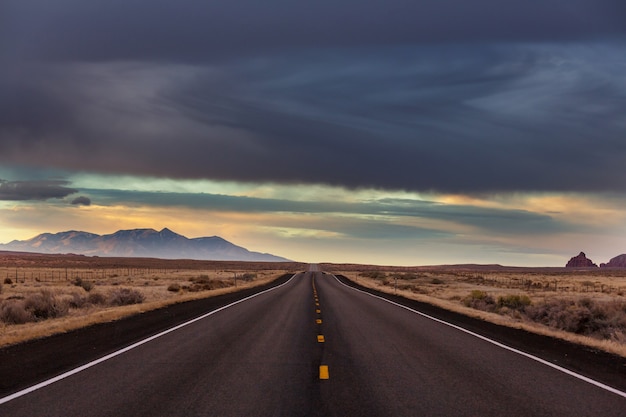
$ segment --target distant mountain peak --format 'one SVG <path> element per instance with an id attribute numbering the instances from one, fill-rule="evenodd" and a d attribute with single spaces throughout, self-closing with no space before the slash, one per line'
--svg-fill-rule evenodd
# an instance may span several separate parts
<path id="1" fill-rule="evenodd" d="M 282 262 L 288 259 L 265 253 L 253 252 L 217 236 L 196 238 L 190 239 L 167 228 L 158 231 L 150 228 L 119 230 L 109 235 L 101 235 L 73 230 L 54 234 L 50 233 L 43 233 L 28 240 L 22 241 L 16 240 L 6 244 L 0 244 L 0 250 L 43 253 L 72 253 L 95 256 L 147 257 L 175 259 L 224 260 Z"/>
<path id="2" fill-rule="evenodd" d="M 171 238 L 182 238 L 187 239 L 186 237 L 175 232 L 168 228 L 163 228 L 162 230 L 158 232 L 159 235 L 164 237 Z"/>

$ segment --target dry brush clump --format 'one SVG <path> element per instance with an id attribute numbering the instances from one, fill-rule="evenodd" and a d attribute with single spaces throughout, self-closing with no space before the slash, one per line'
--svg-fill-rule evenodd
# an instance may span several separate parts
<path id="1" fill-rule="evenodd" d="M 553 298 L 534 304 L 527 295 L 509 295 L 501 296 L 496 299 L 484 291 L 474 290 L 461 301 L 465 306 L 480 310 L 504 315 L 508 315 L 544 325 L 554 329 L 592 337 L 598 339 L 626 342 L 626 302 L 614 300 L 608 301 L 595 300 L 587 297 L 576 299 Z"/>
<path id="2" fill-rule="evenodd" d="M 70 308 L 77 309 L 88 308 L 92 306 L 103 306 L 107 305 L 107 297 L 99 291 L 94 291 L 87 294 L 74 292 L 69 295 L 69 300 L 68 300 Z"/>
<path id="3" fill-rule="evenodd" d="M 94 306 L 121 306 L 142 303 L 146 297 L 138 290 L 127 288 L 116 288 L 107 295 L 95 291 L 87 294 L 74 292 L 67 294 L 56 294 L 47 288 L 24 296 L 12 296 L 0 301 L 0 321 L 6 324 L 22 324 L 67 316 L 70 309 L 82 309 Z"/>
<path id="4" fill-rule="evenodd" d="M 73 282 L 73 286 L 74 285 L 82 288 L 87 292 L 91 291 L 94 287 L 94 283 L 84 280 L 77 276 Z"/>
<path id="5" fill-rule="evenodd" d="M 478 290 L 473 290 L 469 295 L 462 300 L 463 304 L 467 307 L 469 307 L 480 310 L 492 312 L 496 310 L 496 304 L 495 299 L 484 291 Z"/>
<path id="6" fill-rule="evenodd" d="M 22 324 L 27 323 L 33 321 L 33 316 L 26 310 L 23 302 L 19 300 L 10 300 L 7 302 L 3 302 L 0 306 L 0 321 L 1 321 L 7 324 Z"/>
<path id="7" fill-rule="evenodd" d="M 183 288 L 191 292 L 207 291 L 234 286 L 234 282 L 227 281 L 219 279 L 212 279 L 207 275 L 198 275 L 200 276 L 190 278 L 189 281 L 193 284 Z"/>
<path id="8" fill-rule="evenodd" d="M 626 302 L 614 300 L 610 301 L 594 300 L 586 297 L 575 300 L 559 299 L 548 300 L 527 309 L 526 316 L 532 320 L 553 328 L 600 339 L 612 340 L 620 342 L 626 342 Z"/>
<path id="9" fill-rule="evenodd" d="M 37 293 L 30 294 L 26 297 L 11 297 L 3 301 L 0 307 L 0 320 L 8 324 L 20 324 L 65 316 L 68 312 L 69 308 L 69 303 L 64 299 L 57 296 L 49 290 L 41 290 Z"/>
<path id="10" fill-rule="evenodd" d="M 136 304 L 140 304 L 145 300 L 145 296 L 138 290 L 130 288 L 117 288 L 110 291 L 109 295 L 108 300 L 109 305 L 114 306 L 120 306 Z"/>

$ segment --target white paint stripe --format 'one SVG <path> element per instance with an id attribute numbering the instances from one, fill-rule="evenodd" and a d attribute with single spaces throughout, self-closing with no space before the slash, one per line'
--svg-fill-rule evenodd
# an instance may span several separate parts
<path id="1" fill-rule="evenodd" d="M 533 360 L 547 366 L 578 379 L 620 396 L 626 399 L 626 392 L 617 389 L 567 369 L 525 352 L 516 349 L 456 325 L 431 316 L 390 300 L 350 286 L 343 283 L 334 275 L 332 276 L 342 285 L 350 289 L 384 301 L 436 322 L 443 324 L 456 329 L 497 346 L 501 348 Z"/>
<path id="2" fill-rule="evenodd" d="M 0 405 L 40 389 L 69 377 L 122 354 L 163 336 L 206 318 L 216 313 L 238 304 L 279 288 L 289 283 L 297 274 L 294 274 L 289 280 L 282 284 L 252 295 L 212 311 L 196 318 L 183 323 L 157 334 L 142 340 L 117 351 L 57 376 L 25 389 L 0 399 Z"/>

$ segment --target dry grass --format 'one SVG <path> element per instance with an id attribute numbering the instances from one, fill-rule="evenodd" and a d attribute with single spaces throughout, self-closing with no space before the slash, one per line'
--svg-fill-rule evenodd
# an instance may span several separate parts
<path id="1" fill-rule="evenodd" d="M 437 306 L 498 324 L 526 330 L 559 338 L 600 349 L 626 357 L 626 270 L 545 268 L 517 268 L 464 266 L 399 268 L 395 267 L 367 267 L 355 265 L 321 265 L 324 270 L 343 275 L 364 286 L 429 303 Z"/>
<path id="2" fill-rule="evenodd" d="M 0 254 L 0 347 L 71 330 L 97 323 L 111 321 L 175 303 L 204 298 L 265 284 L 286 273 L 304 269 L 302 264 L 190 261 L 126 258 L 95 258 L 72 255 L 59 256 L 14 254 Z"/>

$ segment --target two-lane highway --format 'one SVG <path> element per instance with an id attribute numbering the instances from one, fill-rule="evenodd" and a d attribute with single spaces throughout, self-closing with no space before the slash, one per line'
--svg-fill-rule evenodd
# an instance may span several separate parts
<path id="1" fill-rule="evenodd" d="M 206 315 L 197 320 L 32 391 L 0 400 L 0 416 L 117 416 L 122 415 L 145 416 L 491 416 L 624 416 L 626 409 L 626 394 L 616 390 L 612 392 L 490 342 L 343 285 L 334 276 L 315 271 L 297 274 L 284 285 Z"/>

